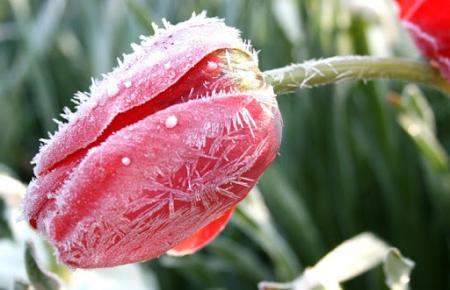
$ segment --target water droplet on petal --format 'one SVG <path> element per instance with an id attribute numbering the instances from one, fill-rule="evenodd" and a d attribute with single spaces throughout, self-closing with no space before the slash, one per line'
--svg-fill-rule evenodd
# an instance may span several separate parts
<path id="1" fill-rule="evenodd" d="M 207 71 L 213 71 L 217 69 L 218 68 L 218 64 L 217 63 L 212 61 L 208 61 L 207 66 Z"/>
<path id="2" fill-rule="evenodd" d="M 178 121 L 177 117 L 175 115 L 171 115 L 166 119 L 165 124 L 166 128 L 173 128 L 177 125 Z"/>
<path id="3" fill-rule="evenodd" d="M 121 163 L 125 166 L 129 166 L 131 163 L 131 161 L 129 157 L 124 157 L 121 159 Z"/>
<path id="4" fill-rule="evenodd" d="M 130 80 L 124 82 L 124 86 L 127 88 L 130 88 L 132 84 Z"/>

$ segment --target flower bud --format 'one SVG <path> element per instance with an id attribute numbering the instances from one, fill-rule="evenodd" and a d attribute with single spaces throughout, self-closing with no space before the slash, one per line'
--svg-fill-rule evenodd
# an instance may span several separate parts
<path id="1" fill-rule="evenodd" d="M 173 26 L 165 22 L 165 29 L 157 29 L 153 38 L 143 37 L 140 45 L 132 44 L 133 53 L 125 56 L 116 68 L 99 82 L 94 81 L 88 93 L 77 93 L 78 106 L 76 112 L 65 111 L 66 124 L 61 123 L 57 132 L 43 146 L 33 160 L 35 179 L 30 183 L 24 205 L 24 212 L 30 224 L 45 236 L 56 249 L 60 261 L 72 267 L 83 268 L 107 267 L 151 259 L 168 252 L 175 255 L 191 253 L 206 245 L 224 228 L 238 202 L 246 196 L 264 170 L 275 159 L 280 143 L 282 122 L 272 88 L 264 83 L 255 55 L 240 38 L 238 31 L 225 25 L 221 20 L 200 15 Z"/>
<path id="2" fill-rule="evenodd" d="M 429 58 L 437 64 L 444 78 L 450 81 L 450 17 L 449 4 L 448 0 L 396 0 L 399 7 L 399 15 L 403 24 L 411 34 L 422 54 Z"/>

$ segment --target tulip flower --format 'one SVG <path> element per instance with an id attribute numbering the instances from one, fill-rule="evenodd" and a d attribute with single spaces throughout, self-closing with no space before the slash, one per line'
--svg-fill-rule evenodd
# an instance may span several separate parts
<path id="1" fill-rule="evenodd" d="M 399 15 L 404 25 L 409 31 L 423 55 L 429 58 L 437 64 L 444 78 L 450 81 L 450 12 L 448 0 L 397 0 L 399 7 Z"/>
<path id="2" fill-rule="evenodd" d="M 24 205 L 24 213 L 30 224 L 46 237 L 55 248 L 60 261 L 74 268 L 91 268 L 112 266 L 152 259 L 166 253 L 177 255 L 192 253 L 209 243 L 224 227 L 230 218 L 236 205 L 247 195 L 265 169 L 275 159 L 280 143 L 282 122 L 272 87 L 266 84 L 257 66 L 257 58 L 248 45 L 242 41 L 237 30 L 226 26 L 222 20 L 201 15 L 176 25 L 165 24 L 165 29 L 156 29 L 154 37 L 143 37 L 140 45 L 132 44 L 133 53 L 124 57 L 117 67 L 100 81 L 94 81 L 89 92 L 76 94 L 78 104 L 76 112 L 65 111 L 66 123 L 61 123 L 57 132 L 44 144 L 34 159 L 35 179 L 30 183 Z"/>

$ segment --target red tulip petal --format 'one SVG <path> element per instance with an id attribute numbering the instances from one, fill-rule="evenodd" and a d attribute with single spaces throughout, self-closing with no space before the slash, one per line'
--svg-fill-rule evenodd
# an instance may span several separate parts
<path id="1" fill-rule="evenodd" d="M 192 99 L 196 99 L 209 93 L 213 87 L 220 87 L 225 91 L 231 91 L 231 83 L 229 75 L 223 75 L 222 69 L 208 70 L 208 65 L 213 62 L 220 63 L 219 56 L 224 51 L 220 50 L 212 53 L 203 59 L 197 64 L 173 86 L 146 103 L 116 116 L 112 122 L 97 140 L 88 147 L 73 154 L 59 162 L 48 172 L 41 175 L 31 183 L 28 189 L 27 198 L 24 204 L 24 211 L 33 227 L 36 227 L 35 217 L 39 210 L 43 209 L 47 201 L 51 198 L 55 198 L 57 193 L 72 169 L 82 160 L 87 153 L 89 149 L 99 145 L 115 132 L 128 125 L 136 122 L 158 111 L 178 102 L 184 102 Z M 204 84 L 208 81 L 208 85 Z"/>
<path id="2" fill-rule="evenodd" d="M 281 119 L 271 91 L 267 90 L 260 93 L 265 96 L 228 95 L 191 101 L 171 106 L 117 132 L 100 145 L 91 149 L 67 179 L 56 198 L 49 201 L 38 217 L 38 229 L 46 234 L 58 250 L 59 258 L 69 266 L 86 268 L 111 266 L 154 258 L 166 252 L 197 231 L 219 217 L 245 197 L 264 170 L 275 157 L 281 136 Z"/>
<path id="3" fill-rule="evenodd" d="M 54 165 L 76 151 L 87 147 L 97 139 L 117 115 L 147 102 L 171 86 L 196 64 L 207 55 L 216 50 L 227 48 L 245 48 L 239 36 L 238 31 L 225 25 L 222 20 L 198 16 L 175 26 L 170 26 L 165 30 L 158 30 L 153 38 L 144 38 L 140 46 L 133 46 L 134 53 L 124 57 L 124 62 L 100 82 L 92 85 L 89 98 L 82 103 L 74 115 L 69 114 L 69 123 L 62 126 L 49 143 L 43 147 L 34 159 L 36 175 L 40 175 L 51 170 Z"/>
<path id="4" fill-rule="evenodd" d="M 71 161 L 53 170 L 44 176 L 33 180 L 28 186 L 26 202 L 24 202 L 23 210 L 25 214 L 29 219 L 30 225 L 34 228 L 38 227 L 36 218 L 39 212 L 44 208 L 47 201 L 55 198 L 58 192 L 73 169 L 79 163 L 76 161 Z"/>
<path id="5" fill-rule="evenodd" d="M 167 252 L 167 254 L 175 256 L 181 256 L 193 253 L 205 246 L 213 240 L 225 227 L 231 217 L 233 213 L 235 208 L 233 207 L 220 217 L 198 231 Z"/>
<path id="6" fill-rule="evenodd" d="M 397 0 L 400 10 L 400 17 L 404 26 L 408 29 L 422 53 L 429 58 L 437 62 L 442 73 L 446 79 L 450 80 L 450 17 L 449 4 L 448 0 Z"/>
<path id="7" fill-rule="evenodd" d="M 69 123 L 61 126 L 53 139 L 45 145 L 34 159 L 36 178 L 30 185 L 24 204 L 24 211 L 32 226 L 45 235 L 54 246 L 61 261 L 73 267 L 87 268 L 112 266 L 154 258 L 168 251 L 188 253 L 202 247 L 215 237 L 225 225 L 237 203 L 246 196 L 264 170 L 276 156 L 281 138 L 281 119 L 271 88 L 265 86 L 255 58 L 251 55 L 235 29 L 226 27 L 221 20 L 198 17 L 160 32 L 152 39 L 144 38 L 142 45 L 134 47 L 135 53 L 125 57 L 124 63 L 91 88 L 90 99 L 84 96 L 76 114 L 68 114 Z"/>

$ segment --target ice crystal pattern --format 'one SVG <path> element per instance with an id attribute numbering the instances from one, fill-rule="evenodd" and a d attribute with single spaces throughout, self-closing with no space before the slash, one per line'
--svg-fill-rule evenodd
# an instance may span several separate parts
<path id="1" fill-rule="evenodd" d="M 45 236 L 55 248 L 60 261 L 72 267 L 89 268 L 113 266 L 155 258 L 167 252 L 175 254 L 190 253 L 206 245 L 222 230 L 237 203 L 245 197 L 265 169 L 275 158 L 281 138 L 281 119 L 272 88 L 264 84 L 258 69 L 256 55 L 247 44 L 240 39 L 238 31 L 225 25 L 222 20 L 207 17 L 203 14 L 174 26 L 163 20 L 166 29 L 156 29 L 154 38 L 142 37 L 141 45 L 131 44 L 134 52 L 119 61 L 119 66 L 100 81 L 93 80 L 89 93 L 79 93 L 75 95 L 76 113 L 65 108 L 63 116 L 68 123 L 60 122 L 58 131 L 45 142 L 34 159 L 36 178 L 30 183 L 24 205 L 24 213 L 30 224 Z"/>

